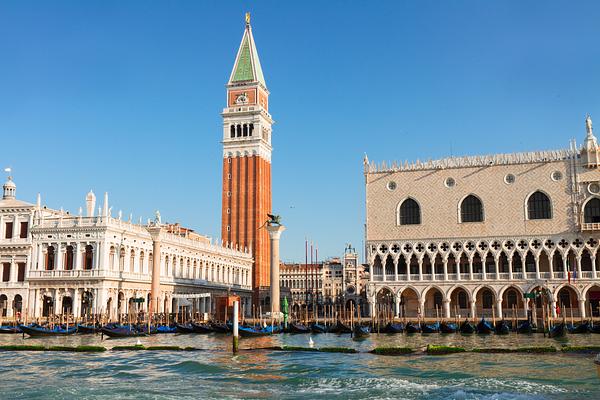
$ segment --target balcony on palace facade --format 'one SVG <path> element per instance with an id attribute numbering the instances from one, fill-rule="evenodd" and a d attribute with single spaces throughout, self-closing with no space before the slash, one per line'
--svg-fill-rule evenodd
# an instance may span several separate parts
<path id="1" fill-rule="evenodd" d="M 580 227 L 582 232 L 585 231 L 600 231 L 600 223 L 582 223 Z"/>
<path id="2" fill-rule="evenodd" d="M 454 273 L 442 274 L 414 274 L 403 274 L 393 275 L 373 274 L 373 282 L 434 282 L 477 281 L 512 281 L 527 280 L 531 281 L 540 280 L 565 280 L 566 276 L 564 271 L 554 271 L 552 272 L 515 272 L 509 273 L 503 272 L 499 273 L 491 272 L 484 273 L 480 272 L 476 273 L 462 273 L 458 274 Z M 576 279 L 600 279 L 600 274 L 596 271 L 582 271 L 577 273 Z M 573 271 L 571 276 L 573 277 Z"/>

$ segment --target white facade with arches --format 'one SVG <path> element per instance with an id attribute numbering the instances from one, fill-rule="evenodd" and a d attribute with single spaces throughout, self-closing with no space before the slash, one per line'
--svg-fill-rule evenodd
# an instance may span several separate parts
<path id="1" fill-rule="evenodd" d="M 522 296 L 538 287 L 548 288 L 552 294 L 553 314 L 564 312 L 584 317 L 591 312 L 600 315 L 600 173 L 597 161 L 600 153 L 589 116 L 586 120 L 586 140 L 579 150 L 573 141 L 567 150 L 469 157 L 456 157 L 433 161 L 386 165 L 364 162 L 366 189 L 366 250 L 371 272 L 368 294 L 371 305 L 386 303 L 398 315 L 436 317 L 496 315 L 507 317 L 517 312 L 522 317 L 527 309 L 536 308 Z M 419 208 L 401 206 L 411 198 Z"/>
<path id="2" fill-rule="evenodd" d="M 113 320 L 124 314 L 147 311 L 151 282 L 155 240 L 147 228 L 161 226 L 159 254 L 161 262 L 159 313 L 183 311 L 180 307 L 187 307 L 185 312 L 210 313 L 215 310 L 212 297 L 230 292 L 239 294 L 247 310 L 251 309 L 252 267 L 252 255 L 248 249 L 235 249 L 213 243 L 210 239 L 176 225 L 163 224 L 156 221 L 149 225 L 122 220 L 120 211 L 117 219 L 111 216 L 107 194 L 102 208 L 95 212 L 95 197 L 91 191 L 86 199 L 87 213 L 77 215 L 42 207 L 40 199 L 35 205 L 19 201 L 14 196 L 15 184 L 10 178 L 5 187 L 4 197 L 0 202 L 0 263 L 3 278 L 6 270 L 6 281 L 0 278 L 0 317 L 36 318 L 52 315 L 70 315 L 77 318 L 94 315 Z M 143 304 L 133 301 L 143 297 Z"/>

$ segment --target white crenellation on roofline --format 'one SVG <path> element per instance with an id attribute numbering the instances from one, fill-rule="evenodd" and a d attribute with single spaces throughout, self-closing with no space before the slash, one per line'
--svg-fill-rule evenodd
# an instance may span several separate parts
<path id="1" fill-rule="evenodd" d="M 499 165 L 522 164 L 561 161 L 566 160 L 578 155 L 577 151 L 568 149 L 556 150 L 502 154 L 475 156 L 451 157 L 435 160 L 428 160 L 423 162 L 418 159 L 414 162 L 405 161 L 404 164 L 396 162 L 389 164 L 384 161 L 378 165 L 373 161 L 365 165 L 365 173 L 384 173 L 404 171 L 431 170 L 472 167 L 483 167 Z"/>

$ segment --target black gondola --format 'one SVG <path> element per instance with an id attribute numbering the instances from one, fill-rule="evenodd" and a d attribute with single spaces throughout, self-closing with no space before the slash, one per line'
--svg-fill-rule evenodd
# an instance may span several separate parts
<path id="1" fill-rule="evenodd" d="M 340 321 L 338 321 L 334 328 L 331 331 L 331 332 L 341 334 L 348 333 L 352 333 L 352 329 L 347 325 Z"/>
<path id="2" fill-rule="evenodd" d="M 228 333 L 232 330 L 230 325 L 225 323 L 218 323 L 214 322 L 210 324 L 210 325 L 213 331 L 219 333 Z"/>
<path id="3" fill-rule="evenodd" d="M 404 330 L 404 324 L 400 323 L 394 323 L 390 322 L 384 327 L 383 332 L 386 333 L 391 334 L 402 333 Z"/>
<path id="4" fill-rule="evenodd" d="M 600 334 L 600 325 L 590 325 L 589 328 L 589 332 L 591 333 L 595 333 Z"/>
<path id="5" fill-rule="evenodd" d="M 483 318 L 482 318 L 480 322 L 477 324 L 476 329 L 478 334 L 490 334 L 494 332 L 494 328 L 493 327 L 490 323 Z"/>
<path id="6" fill-rule="evenodd" d="M 408 322 L 406 325 L 405 330 L 407 334 L 421 333 L 421 327 L 419 323 Z"/>
<path id="7" fill-rule="evenodd" d="M 356 324 L 353 330 L 353 334 L 354 338 L 364 338 L 370 335 L 370 327 L 368 326 L 364 326 L 360 324 Z"/>
<path id="8" fill-rule="evenodd" d="M 561 323 L 555 325 L 550 328 L 549 333 L 549 337 L 552 338 L 563 337 L 567 333 L 567 329 L 566 324 L 561 322 Z"/>
<path id="9" fill-rule="evenodd" d="M 517 328 L 517 332 L 523 334 L 532 334 L 535 329 L 535 328 L 532 323 L 528 321 L 523 321 L 525 322 L 520 323 Z"/>
<path id="10" fill-rule="evenodd" d="M 577 334 L 588 333 L 590 330 L 590 323 L 587 321 L 584 322 L 576 325 L 571 325 L 567 327 L 569 333 L 572 334 Z"/>
<path id="11" fill-rule="evenodd" d="M 134 327 L 123 326 L 119 327 L 101 327 L 101 333 L 112 338 L 135 337 L 144 336 L 148 336 L 147 330 L 139 330 Z"/>
<path id="12" fill-rule="evenodd" d="M 496 329 L 496 334 L 502 335 L 509 334 L 510 330 L 510 326 L 508 322 L 504 320 L 501 320 L 496 323 L 495 331 Z"/>
<path id="13" fill-rule="evenodd" d="M 459 331 L 460 329 L 460 333 L 465 334 L 472 334 L 476 332 L 476 326 L 472 323 L 467 320 L 465 320 L 460 326 Z"/>
<path id="14" fill-rule="evenodd" d="M 328 330 L 327 326 L 321 324 L 315 323 L 314 322 L 311 326 L 311 329 L 312 333 L 324 333 L 328 332 Z"/>
<path id="15" fill-rule="evenodd" d="M 301 334 L 310 333 L 311 329 L 303 324 L 297 323 L 290 323 L 288 327 L 290 333 L 297 334 Z"/>
<path id="16" fill-rule="evenodd" d="M 196 323 L 192 322 L 191 325 L 194 333 L 206 334 L 209 333 L 214 332 L 214 331 L 211 325 L 200 323 Z"/>
<path id="17" fill-rule="evenodd" d="M 454 323 L 452 323 L 442 322 L 440 325 L 440 332 L 446 334 L 456 333 L 458 330 L 458 325 Z"/>
<path id="18" fill-rule="evenodd" d="M 85 325 L 79 324 L 78 326 L 77 324 L 77 329 L 78 333 L 83 334 L 92 334 L 100 332 L 100 328 L 95 325 Z"/>
<path id="19" fill-rule="evenodd" d="M 194 333 L 194 328 L 191 323 L 185 324 L 181 324 L 177 323 L 175 326 L 176 328 L 176 332 L 182 334 L 187 334 Z"/>
<path id="20" fill-rule="evenodd" d="M 23 325 L 18 326 L 22 331 L 30 336 L 63 336 L 75 334 L 77 331 L 77 327 L 71 327 L 67 329 L 57 326 L 51 329 L 50 328 L 29 326 Z"/>

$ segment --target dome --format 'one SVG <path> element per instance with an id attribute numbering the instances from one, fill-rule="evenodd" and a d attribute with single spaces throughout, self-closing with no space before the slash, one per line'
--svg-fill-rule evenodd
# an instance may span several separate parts
<path id="1" fill-rule="evenodd" d="M 12 181 L 12 177 L 10 176 L 9 175 L 8 179 L 3 186 L 3 199 L 14 199 L 16 194 L 16 184 Z"/>

